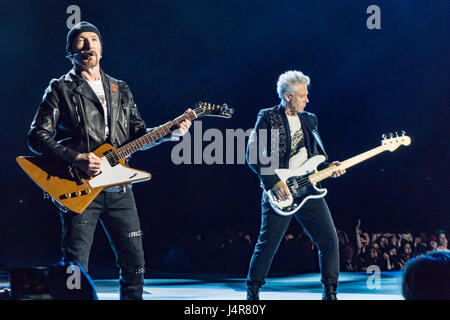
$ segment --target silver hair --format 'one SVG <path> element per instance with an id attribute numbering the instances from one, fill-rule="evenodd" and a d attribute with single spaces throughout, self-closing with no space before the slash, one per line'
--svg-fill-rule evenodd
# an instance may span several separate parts
<path id="1" fill-rule="evenodd" d="M 277 84 L 277 90 L 279 98 L 285 103 L 284 94 L 286 92 L 293 94 L 297 91 L 296 85 L 299 83 L 303 84 L 308 87 L 310 83 L 310 78 L 299 71 L 293 70 L 284 73 L 279 76 Z"/>

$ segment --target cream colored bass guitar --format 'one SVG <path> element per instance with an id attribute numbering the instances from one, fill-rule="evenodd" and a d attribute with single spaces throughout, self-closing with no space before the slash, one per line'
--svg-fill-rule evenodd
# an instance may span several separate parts
<path id="1" fill-rule="evenodd" d="M 327 193 L 326 188 L 318 188 L 316 184 L 321 181 L 332 176 L 335 167 L 331 167 L 318 171 L 317 170 L 318 165 L 325 161 L 325 156 L 321 155 L 317 155 L 312 157 L 303 163 L 296 166 L 292 169 L 276 169 L 275 171 L 281 180 L 286 183 L 290 192 L 290 197 L 286 200 L 279 201 L 273 190 L 265 191 L 272 207 L 277 214 L 285 216 L 294 214 L 310 199 L 319 198 L 324 197 Z M 404 131 L 402 131 L 401 136 L 390 134 L 388 139 L 385 134 L 380 146 L 351 158 L 342 162 L 339 168 L 346 169 L 388 150 L 392 152 L 402 145 L 406 146 L 410 145 L 411 141 L 410 137 L 404 135 Z"/>

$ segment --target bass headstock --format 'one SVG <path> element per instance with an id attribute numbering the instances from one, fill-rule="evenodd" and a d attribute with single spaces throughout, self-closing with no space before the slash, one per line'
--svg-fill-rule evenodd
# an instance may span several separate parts
<path id="1" fill-rule="evenodd" d="M 396 131 L 395 133 L 395 137 L 393 133 L 389 133 L 388 135 L 384 134 L 382 136 L 382 146 L 384 146 L 387 150 L 391 151 L 391 152 L 396 150 L 400 145 L 409 146 L 411 143 L 411 139 L 410 137 L 405 135 L 405 131 L 402 130 L 400 135 L 400 137 Z"/>

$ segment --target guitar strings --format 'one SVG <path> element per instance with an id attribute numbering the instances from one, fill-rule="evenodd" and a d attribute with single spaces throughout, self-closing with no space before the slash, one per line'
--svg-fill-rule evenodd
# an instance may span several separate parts
<path id="1" fill-rule="evenodd" d="M 313 184 L 312 183 L 308 178 L 309 177 L 303 177 L 297 178 L 299 177 L 292 177 L 297 183 L 299 187 L 303 187 L 309 184 Z M 290 187 L 294 186 L 294 183 L 292 182 L 288 183 L 286 183 L 288 187 Z"/>
<path id="2" fill-rule="evenodd" d="M 117 162 L 121 159 L 126 157 L 119 155 L 122 153 L 127 153 L 126 151 L 130 152 L 130 149 L 132 152 L 134 148 L 139 145 L 137 141 L 140 139 L 143 139 L 144 135 L 136 140 L 129 143 L 111 152 L 104 157 L 110 162 L 112 161 Z M 187 118 L 190 120 L 196 119 L 196 115 L 192 115 L 192 119 L 189 114 L 184 114 L 167 123 L 158 129 L 162 129 L 166 126 L 172 127 L 175 124 L 184 120 Z M 149 132 L 148 136 L 151 140 L 147 143 L 143 145 L 143 146 L 157 139 L 159 137 L 155 133 Z M 199 107 L 193 110 L 196 114 L 201 111 L 202 111 L 203 107 Z"/>
<path id="3" fill-rule="evenodd" d="M 308 178 L 298 178 L 294 177 L 294 179 L 297 183 L 298 187 L 302 188 L 302 187 L 306 186 L 311 183 L 310 182 Z M 291 182 L 286 184 L 289 187 L 293 187 L 295 183 Z"/>
<path id="4" fill-rule="evenodd" d="M 309 177 L 300 177 L 302 178 L 293 177 L 293 179 L 297 182 L 298 188 L 299 186 L 301 188 L 313 183 L 307 178 Z M 285 184 L 289 187 L 293 187 L 295 183 L 293 182 L 289 182 Z"/>
<path id="5" fill-rule="evenodd" d="M 293 178 L 297 183 L 300 187 L 303 187 L 311 183 L 312 185 L 312 182 L 307 178 L 309 177 L 304 178 L 300 178 L 294 177 Z M 291 187 L 294 186 L 294 182 L 289 182 L 291 183 L 286 183 L 287 185 Z"/>
<path id="6" fill-rule="evenodd" d="M 148 135 L 145 135 L 111 152 L 105 156 L 110 163 L 111 161 L 118 162 L 121 158 L 126 158 L 127 154 L 130 154 L 137 150 L 133 150 L 137 146 L 139 147 L 140 140 L 145 140 L 145 136 L 149 137 L 151 140 L 143 145 L 144 146 L 152 141 L 156 140 L 159 137 L 154 133 L 149 131 Z M 200 107 L 194 108 L 193 113 L 188 113 L 184 114 L 169 122 L 159 128 L 160 129 L 164 128 L 168 126 L 169 128 L 178 123 L 188 118 L 189 120 L 193 120 L 198 117 L 196 116 L 199 112 L 203 111 L 204 107 Z M 125 156 L 122 155 L 125 154 Z"/>

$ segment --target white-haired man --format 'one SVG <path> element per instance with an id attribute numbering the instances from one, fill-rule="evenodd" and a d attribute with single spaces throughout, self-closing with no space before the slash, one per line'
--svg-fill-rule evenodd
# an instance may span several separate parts
<path id="1" fill-rule="evenodd" d="M 287 186 L 274 171 L 273 162 L 265 164 L 259 159 L 253 160 L 251 155 L 269 155 L 277 158 L 278 168 L 293 168 L 294 164 L 302 163 L 314 155 L 321 153 L 326 156 L 317 128 L 317 116 L 304 110 L 308 102 L 308 95 L 309 77 L 298 71 L 288 71 L 279 76 L 277 87 L 277 91 L 281 100 L 280 104 L 271 108 L 260 110 L 255 126 L 248 142 L 246 158 L 250 167 L 258 176 L 264 189 L 273 191 L 279 200 L 284 200 L 291 196 Z M 336 293 L 339 271 L 338 239 L 333 221 L 327 205 L 323 198 L 308 200 L 294 215 L 319 249 L 319 258 L 321 273 L 321 279 L 324 288 L 323 299 L 331 300 L 336 299 Z M 262 213 L 260 233 L 250 263 L 247 279 L 247 300 L 259 300 L 259 289 L 263 285 L 275 254 L 292 218 L 292 215 L 285 216 L 277 215 L 271 207 L 267 195 L 263 191 L 262 202 Z M 268 137 L 272 137 L 275 128 L 278 133 L 278 141 L 271 140 L 264 146 L 258 138 L 260 132 L 266 131 Z M 339 169 L 340 162 L 336 161 L 329 165 L 336 168 L 332 177 L 338 177 L 346 172 Z"/>

